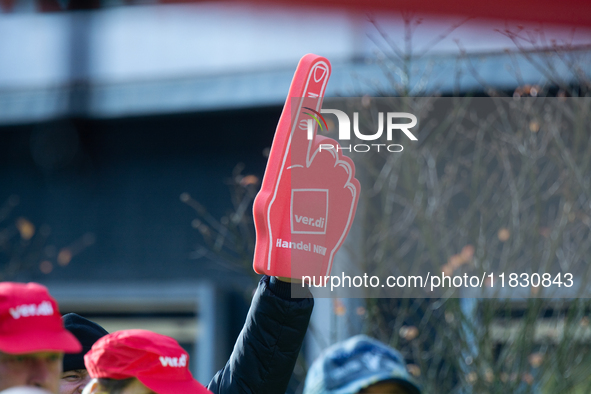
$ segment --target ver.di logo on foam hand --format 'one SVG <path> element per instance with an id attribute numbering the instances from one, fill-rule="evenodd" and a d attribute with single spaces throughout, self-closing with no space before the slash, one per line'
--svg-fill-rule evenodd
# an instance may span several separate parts
<path id="1" fill-rule="evenodd" d="M 327 223 L 329 203 L 329 189 L 292 189 L 291 206 L 290 212 L 291 222 L 291 234 L 326 234 Z"/>

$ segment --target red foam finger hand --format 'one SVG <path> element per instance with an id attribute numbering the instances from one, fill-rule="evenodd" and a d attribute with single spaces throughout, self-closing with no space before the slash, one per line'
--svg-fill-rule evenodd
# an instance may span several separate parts
<path id="1" fill-rule="evenodd" d="M 331 68 L 327 59 L 313 55 L 306 55 L 301 59 L 293 79 L 285 106 L 276 131 L 261 189 L 254 202 L 254 216 L 256 231 L 256 243 L 254 261 L 255 272 L 271 275 L 294 278 L 329 275 L 336 252 L 342 245 L 352 224 L 359 196 L 360 185 L 354 177 L 354 163 L 335 148 L 339 143 L 329 138 L 315 135 L 317 127 L 327 127 L 320 111 Z"/>

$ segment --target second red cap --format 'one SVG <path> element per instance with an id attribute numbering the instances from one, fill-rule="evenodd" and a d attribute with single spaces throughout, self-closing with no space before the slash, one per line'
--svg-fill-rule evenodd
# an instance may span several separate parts
<path id="1" fill-rule="evenodd" d="M 194 379 L 188 367 L 189 363 L 188 353 L 172 338 L 146 330 L 125 330 L 112 333 L 99 339 L 84 357 L 85 363 L 91 377 L 96 378 L 125 379 L 135 377 L 147 387 L 159 394 L 176 394 L 180 393 L 201 394 L 211 394 L 207 389 Z"/>

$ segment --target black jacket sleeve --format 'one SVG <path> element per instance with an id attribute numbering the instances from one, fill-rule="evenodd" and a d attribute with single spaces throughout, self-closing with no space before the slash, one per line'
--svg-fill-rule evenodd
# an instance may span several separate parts
<path id="1" fill-rule="evenodd" d="M 290 299 L 290 284 L 263 276 L 255 294 L 244 326 L 237 340 L 229 361 L 214 377 L 207 388 L 215 394 L 284 394 L 296 362 L 309 322 L 313 306 L 313 298 Z"/>

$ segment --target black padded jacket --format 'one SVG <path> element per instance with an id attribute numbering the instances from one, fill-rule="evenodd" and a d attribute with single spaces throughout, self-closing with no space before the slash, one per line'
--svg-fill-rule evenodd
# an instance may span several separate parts
<path id="1" fill-rule="evenodd" d="M 313 306 L 313 298 L 291 299 L 291 285 L 265 275 L 261 280 L 254 296 L 243 328 L 236 342 L 230 358 L 224 368 L 217 373 L 209 384 L 207 388 L 215 394 L 284 394 L 296 362 L 309 322 Z"/>

